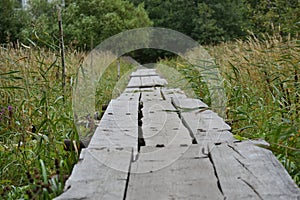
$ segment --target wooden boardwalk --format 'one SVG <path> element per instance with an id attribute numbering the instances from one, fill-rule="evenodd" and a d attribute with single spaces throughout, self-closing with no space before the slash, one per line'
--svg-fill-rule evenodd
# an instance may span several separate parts
<path id="1" fill-rule="evenodd" d="M 232 199 L 265 199 L 272 200 L 276 199 L 289 200 L 300 200 L 300 191 L 289 175 L 270 150 L 258 147 L 256 143 L 266 143 L 262 141 L 236 141 L 230 132 L 231 128 L 217 114 L 210 110 L 206 104 L 197 99 L 188 99 L 180 89 L 167 89 L 167 81 L 158 76 L 154 69 L 140 69 L 133 73 L 127 88 L 121 96 L 111 101 L 100 122 L 87 148 L 82 150 L 79 161 L 75 166 L 72 173 L 65 186 L 65 192 L 55 199 L 102 199 L 130 200 L 151 199 L 155 200 L 176 199 L 207 199 L 211 200 Z"/>

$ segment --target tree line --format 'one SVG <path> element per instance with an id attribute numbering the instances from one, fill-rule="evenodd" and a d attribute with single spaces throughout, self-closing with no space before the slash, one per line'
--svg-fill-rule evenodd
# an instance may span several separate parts
<path id="1" fill-rule="evenodd" d="M 164 27 L 179 31 L 188 35 L 202 44 L 214 44 L 247 36 L 250 32 L 256 34 L 273 34 L 275 31 L 283 35 L 292 34 L 297 36 L 300 26 L 300 2 L 297 0 L 126 0 L 65 0 L 65 6 L 62 10 L 65 41 L 67 45 L 88 49 L 109 37 L 122 31 L 134 28 L 150 26 Z M 31 0 L 30 5 L 26 10 L 22 9 L 18 5 L 19 1 L 13 0 L 2 0 L 0 3 L 0 43 L 16 42 L 18 40 L 25 44 L 31 44 L 29 43 L 48 45 L 55 44 L 58 37 L 57 14 L 57 9 L 56 5 L 59 5 L 59 0 L 49 3 L 44 0 Z"/>

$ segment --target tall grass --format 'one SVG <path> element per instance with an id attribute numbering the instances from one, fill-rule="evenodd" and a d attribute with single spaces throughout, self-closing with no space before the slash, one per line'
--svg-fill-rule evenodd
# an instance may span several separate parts
<path id="1" fill-rule="evenodd" d="M 71 93 L 76 72 L 83 54 L 74 52 L 67 55 L 67 76 L 68 82 L 66 95 L 62 93 L 59 57 L 53 52 L 41 49 L 21 49 L 0 48 L 0 92 L 1 100 L 0 105 L 1 109 L 0 118 L 0 172 L 1 180 L 0 195 L 6 199 L 17 199 L 22 198 L 26 199 L 51 198 L 62 192 L 65 180 L 70 173 L 74 164 L 77 160 L 77 156 L 75 152 L 68 152 L 64 151 L 63 140 L 67 138 L 76 139 L 77 135 L 74 126 L 71 99 Z"/>
<path id="2" fill-rule="evenodd" d="M 300 97 L 300 41 L 295 38 L 283 38 L 279 35 L 270 36 L 266 35 L 259 39 L 254 36 L 249 37 L 246 41 L 236 40 L 238 41 L 224 43 L 216 46 L 208 46 L 207 48 L 210 53 L 216 60 L 216 64 L 220 67 L 224 80 L 226 95 L 228 100 L 226 112 L 227 120 L 231 125 L 235 136 L 240 139 L 247 138 L 262 138 L 269 142 L 271 146 L 265 147 L 272 150 L 285 167 L 297 184 L 300 185 Z M 209 104 L 209 95 L 201 76 L 195 67 L 178 58 L 177 59 L 160 61 L 163 63 L 175 67 L 178 71 L 182 73 L 189 82 L 197 95 Z"/>
<path id="3" fill-rule="evenodd" d="M 270 143 L 270 148 L 278 157 L 298 185 L 300 184 L 300 100 L 300 41 L 289 37 L 283 38 L 279 35 L 264 35 L 263 39 L 259 39 L 254 36 L 250 37 L 245 41 L 238 41 L 230 43 L 226 43 L 210 48 L 210 53 L 215 57 L 217 62 L 221 68 L 225 79 L 226 88 L 228 99 L 227 118 L 232 122 L 233 132 L 237 135 L 249 138 L 263 138 Z"/>
<path id="4" fill-rule="evenodd" d="M 74 165 L 77 161 L 79 152 L 73 151 L 64 151 L 64 139 L 79 141 L 80 134 L 77 132 L 76 125 L 74 121 L 72 106 L 72 92 L 76 82 L 77 73 L 81 70 L 82 64 L 87 54 L 69 50 L 66 54 L 66 79 L 67 81 L 65 94 L 62 89 L 61 67 L 59 55 L 52 50 L 46 50 L 35 47 L 33 48 L 21 48 L 17 49 L 7 48 L 0 48 L 0 155 L 1 159 L 0 166 L 0 196 L 5 199 L 51 199 L 63 192 L 64 183 L 70 174 Z M 126 84 L 126 79 L 123 84 L 118 84 L 117 89 L 115 86 L 117 82 L 117 66 L 116 62 L 107 68 L 102 77 L 97 88 L 96 97 L 96 110 L 101 110 L 102 103 L 108 103 L 111 98 L 114 89 L 122 90 Z M 134 67 L 125 59 L 121 59 L 121 77 Z"/>

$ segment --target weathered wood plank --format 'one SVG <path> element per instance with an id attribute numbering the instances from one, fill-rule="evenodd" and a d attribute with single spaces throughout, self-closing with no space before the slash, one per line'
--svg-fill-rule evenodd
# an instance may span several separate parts
<path id="1" fill-rule="evenodd" d="M 132 77 L 129 82 L 127 86 L 127 88 L 138 88 L 142 86 L 142 84 L 141 77 Z"/>
<path id="2" fill-rule="evenodd" d="M 171 100 L 172 98 L 175 99 L 183 99 L 187 98 L 187 97 L 183 91 L 179 89 L 162 88 L 161 88 L 162 94 L 166 100 Z"/>
<path id="3" fill-rule="evenodd" d="M 158 76 L 155 76 L 151 79 L 153 79 L 155 86 L 164 86 L 168 84 L 168 82 L 164 79 Z"/>
<path id="4" fill-rule="evenodd" d="M 156 88 L 152 88 L 151 90 L 146 91 L 142 91 L 141 101 L 143 102 L 147 101 L 158 100 L 163 100 L 163 98 L 162 98 L 160 90 Z"/>
<path id="5" fill-rule="evenodd" d="M 135 77 L 150 76 L 158 76 L 158 75 L 155 69 L 138 69 L 137 71 L 133 72 L 132 71 L 131 77 Z"/>
<path id="6" fill-rule="evenodd" d="M 165 148 L 145 147 L 142 148 L 138 160 L 132 164 L 127 193 L 127 199 L 135 200 L 136 199 L 180 199 L 184 200 L 189 199 L 193 200 L 198 199 L 220 200 L 224 198 L 217 185 L 217 179 L 214 174 L 213 166 L 208 157 L 201 153 L 201 146 L 197 145 L 190 146 L 169 146 Z"/>
<path id="7" fill-rule="evenodd" d="M 134 89 L 132 88 L 127 88 L 117 99 L 117 100 L 132 101 L 138 101 L 140 96 L 140 91 L 138 90 L 128 90 L 130 89 Z"/>
<path id="8" fill-rule="evenodd" d="M 137 88 L 154 87 L 163 86 L 167 84 L 167 82 L 166 80 L 161 78 L 158 76 L 142 76 L 140 77 L 133 77 L 131 78 L 127 87 L 128 88 Z"/>
<path id="9" fill-rule="evenodd" d="M 234 138 L 230 132 L 227 132 L 232 128 L 227 124 L 225 123 L 223 119 L 214 112 L 210 110 L 207 110 L 208 106 L 204 103 L 197 99 L 183 98 L 179 98 L 175 97 L 171 97 L 171 100 L 175 106 L 180 112 L 180 115 L 182 119 L 183 124 L 187 127 L 191 135 L 195 138 L 198 143 L 203 142 L 215 143 L 224 142 L 233 142 Z"/>
<path id="10" fill-rule="evenodd" d="M 230 143 L 238 141 L 233 136 L 231 132 L 227 131 L 220 131 L 211 130 L 207 131 L 199 131 L 195 134 L 192 135 L 196 138 L 197 143 L 202 144 L 209 144 L 209 146 L 221 143 Z"/>
<path id="11" fill-rule="evenodd" d="M 172 103 L 177 107 L 181 109 L 192 110 L 207 108 L 208 108 L 207 104 L 198 99 L 184 98 L 172 98 Z"/>
<path id="12" fill-rule="evenodd" d="M 166 85 L 167 83 L 167 81 L 158 76 L 143 76 L 145 77 L 141 77 L 142 87 L 161 87 Z"/>
<path id="13" fill-rule="evenodd" d="M 141 77 L 142 87 L 155 87 L 155 83 L 153 77 L 154 76 L 143 76 L 145 77 Z"/>
<path id="14" fill-rule="evenodd" d="M 269 150 L 258 147 L 249 141 L 244 141 L 246 142 L 227 144 L 221 144 L 213 148 L 210 153 L 217 173 L 224 196 L 228 199 L 262 199 L 266 200 L 281 199 L 300 199 L 300 191 L 283 167 L 276 158 Z"/>
<path id="15" fill-rule="evenodd" d="M 127 149 L 103 148 L 93 149 L 89 148 L 82 151 L 80 160 L 75 166 L 70 177 L 67 181 L 65 187 L 65 192 L 55 199 L 58 200 L 91 199 L 111 200 L 114 199 L 119 200 L 124 198 L 128 176 L 128 172 L 130 168 L 130 164 L 132 159 L 132 149 Z"/>
<path id="16" fill-rule="evenodd" d="M 137 152 L 138 142 L 138 106 L 139 102 L 135 100 L 136 101 L 130 101 L 112 100 L 109 105 L 102 118 L 90 142 L 89 146 L 90 148 L 109 147 L 133 147 L 135 153 Z"/>
<path id="17" fill-rule="evenodd" d="M 200 111 L 186 112 L 182 112 L 181 114 L 183 118 L 186 122 L 192 129 L 194 131 L 207 131 L 211 130 L 222 131 L 227 131 L 232 130 L 230 126 L 224 122 L 225 121 L 214 112 L 210 110 L 198 110 Z"/>
<path id="18" fill-rule="evenodd" d="M 144 139 L 147 147 L 148 146 L 164 145 L 164 146 L 176 144 L 192 144 L 192 139 L 188 130 L 184 126 L 181 121 L 173 106 L 169 101 L 157 100 L 153 100 L 151 101 L 144 101 L 142 110 L 143 114 L 142 122 L 143 122 L 142 130 Z"/>

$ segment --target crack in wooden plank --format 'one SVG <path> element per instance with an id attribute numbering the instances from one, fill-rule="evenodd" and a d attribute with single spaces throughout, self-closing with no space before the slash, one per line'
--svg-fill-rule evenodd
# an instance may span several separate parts
<path id="1" fill-rule="evenodd" d="M 246 159 L 246 157 L 239 152 L 235 147 L 230 145 L 231 144 L 227 144 L 228 147 L 230 148 L 239 155 L 243 158 Z"/>
<path id="2" fill-rule="evenodd" d="M 133 160 L 134 162 L 133 158 L 134 160 L 133 155 L 133 150 L 132 153 L 131 162 L 130 160 L 128 171 L 127 178 L 126 182 L 125 187 L 123 198 L 123 200 L 126 200 L 127 193 L 128 189 L 130 176 L 131 172 L 131 167 Z"/>
<path id="3" fill-rule="evenodd" d="M 163 100 L 166 100 L 166 98 L 164 94 L 163 93 L 162 89 L 160 89 L 160 93 Z"/>
<path id="4" fill-rule="evenodd" d="M 263 200 L 263 199 L 260 195 L 258 191 L 248 182 L 242 178 L 240 177 L 237 178 L 239 179 L 245 183 L 248 187 L 252 189 L 255 194 L 259 197 L 259 199 Z"/>
<path id="5" fill-rule="evenodd" d="M 259 180 L 251 170 L 243 163 L 237 158 L 234 156 L 233 156 L 238 163 L 244 168 L 254 177 L 258 180 Z"/>
<path id="6" fill-rule="evenodd" d="M 146 146 L 145 139 L 144 141 L 143 134 L 143 128 L 142 130 L 143 123 L 142 119 L 144 115 L 143 114 L 143 110 L 142 112 L 143 107 L 142 96 L 143 93 L 140 93 L 138 106 L 138 114 L 139 112 L 138 117 L 138 151 L 140 151 L 141 146 Z"/>
<path id="7" fill-rule="evenodd" d="M 181 114 L 181 110 L 179 109 L 178 108 L 174 101 L 173 102 L 173 97 L 171 97 L 171 103 L 176 110 L 179 118 L 182 122 L 182 123 L 186 129 L 187 129 L 189 133 L 191 138 L 192 138 L 192 144 L 198 144 L 198 142 L 193 132 L 186 121 L 184 119 Z"/>
<path id="8" fill-rule="evenodd" d="M 215 178 L 216 176 L 217 182 L 217 186 L 222 195 L 223 195 L 224 199 L 225 199 L 225 198 L 221 185 L 219 177 L 217 173 L 217 171 L 214 163 L 212 157 L 211 152 L 208 146 L 208 152 L 207 157 L 208 155 L 209 160 L 211 163 L 213 167 Z M 203 148 L 202 151 L 204 151 Z"/>

